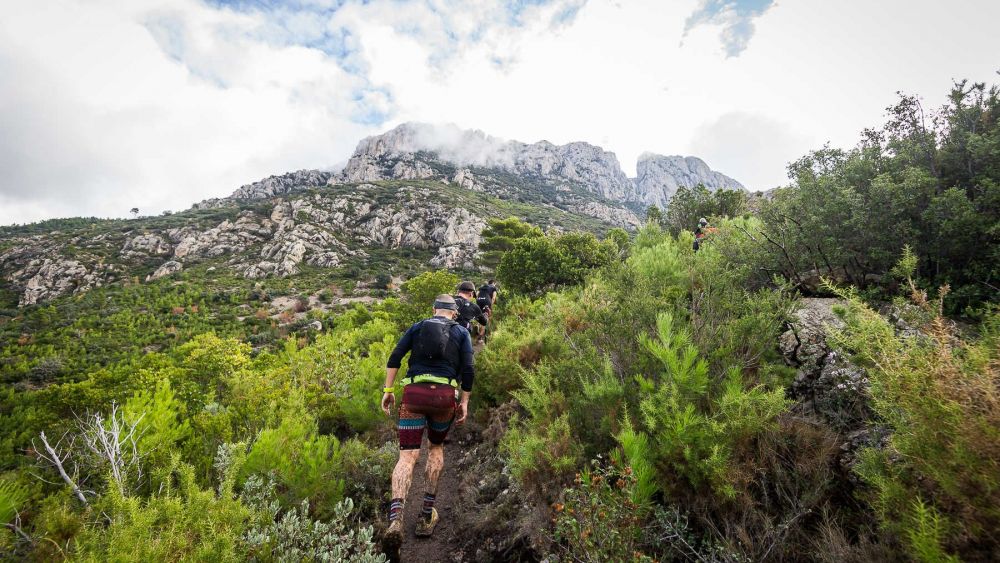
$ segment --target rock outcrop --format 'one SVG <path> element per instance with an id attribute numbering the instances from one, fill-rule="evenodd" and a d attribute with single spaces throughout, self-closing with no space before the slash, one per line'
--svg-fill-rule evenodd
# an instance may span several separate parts
<path id="1" fill-rule="evenodd" d="M 32 260 L 23 268 L 7 276 L 8 280 L 23 284 L 23 291 L 19 299 L 19 306 L 34 305 L 67 294 L 80 292 L 103 285 L 116 270 L 114 266 L 97 267 L 91 271 L 79 261 L 65 258 L 38 258 Z"/>
<path id="2" fill-rule="evenodd" d="M 300 170 L 293 172 L 289 172 L 281 175 L 273 176 L 240 187 L 230 197 L 234 199 L 260 199 L 284 195 L 296 190 L 304 189 L 326 185 L 333 173 L 317 170 Z"/>
<path id="3" fill-rule="evenodd" d="M 154 256 L 167 255 L 172 252 L 172 245 L 159 234 L 151 233 L 145 233 L 134 237 L 128 240 L 122 248 L 121 253 L 122 257 L 127 259 Z"/>
<path id="4" fill-rule="evenodd" d="M 551 188 L 566 184 L 579 186 L 610 202 L 665 205 L 680 186 L 693 187 L 701 183 L 711 190 L 726 188 L 745 189 L 739 182 L 711 169 L 700 158 L 643 154 L 638 163 L 638 177 L 632 180 L 625 175 L 615 154 L 588 143 L 579 142 L 557 145 L 545 141 L 529 144 L 492 138 L 479 131 L 462 130 L 452 126 L 406 123 L 388 132 L 361 140 L 344 170 L 331 179 L 331 183 L 347 183 L 383 180 L 428 179 L 444 179 L 474 191 L 496 192 L 496 178 L 511 174 L 525 179 L 540 180 Z"/>
<path id="5" fill-rule="evenodd" d="M 476 182 L 470 178 L 468 167 L 493 169 L 507 173 L 547 179 L 556 182 L 571 182 L 586 186 L 597 195 L 616 201 L 625 201 L 633 190 L 632 183 L 622 171 L 615 155 L 596 146 L 581 142 L 558 145 L 545 141 L 529 144 L 513 141 L 503 141 L 486 135 L 479 131 L 462 130 L 452 126 L 406 123 L 388 132 L 362 140 L 344 169 L 331 181 L 345 183 L 397 179 L 418 179 L 450 176 L 453 181 L 470 189 L 476 189 Z"/>
<path id="6" fill-rule="evenodd" d="M 173 260 L 169 260 L 161 265 L 151 274 L 147 276 L 146 281 L 150 281 L 171 275 L 182 270 L 184 265 L 181 262 Z"/>
<path id="7" fill-rule="evenodd" d="M 869 381 L 865 370 L 854 364 L 844 352 L 831 346 L 828 341 L 829 331 L 843 329 L 845 325 L 834 312 L 834 307 L 844 302 L 833 298 L 804 298 L 779 341 L 779 348 L 788 364 L 797 368 L 796 378 L 788 390 L 789 396 L 797 401 L 795 409 L 807 415 L 819 417 L 825 423 L 840 432 L 842 437 L 840 464 L 847 470 L 857 462 L 857 452 L 862 448 L 883 445 L 888 436 L 885 429 L 872 423 L 873 415 L 869 405 Z"/>
<path id="8" fill-rule="evenodd" d="M 741 183 L 725 175 L 710 169 L 706 163 L 697 157 L 665 156 L 647 153 L 640 156 L 637 165 L 637 177 L 635 181 L 635 199 L 641 203 L 663 207 L 667 204 L 680 187 L 692 188 L 700 184 L 712 191 L 723 189 L 745 190 Z"/>

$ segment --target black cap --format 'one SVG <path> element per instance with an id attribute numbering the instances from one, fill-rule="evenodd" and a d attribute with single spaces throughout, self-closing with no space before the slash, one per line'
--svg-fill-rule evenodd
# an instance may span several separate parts
<path id="1" fill-rule="evenodd" d="M 476 290 L 475 285 L 470 281 L 462 281 L 457 287 L 457 291 L 461 292 L 464 291 L 469 291 L 471 292 Z"/>

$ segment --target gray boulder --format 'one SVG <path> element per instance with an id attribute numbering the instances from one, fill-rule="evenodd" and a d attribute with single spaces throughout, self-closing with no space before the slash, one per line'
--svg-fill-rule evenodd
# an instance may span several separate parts
<path id="1" fill-rule="evenodd" d="M 147 282 L 171 275 L 180 271 L 183 269 L 183 265 L 180 261 L 170 260 L 161 265 L 151 274 L 146 279 Z"/>

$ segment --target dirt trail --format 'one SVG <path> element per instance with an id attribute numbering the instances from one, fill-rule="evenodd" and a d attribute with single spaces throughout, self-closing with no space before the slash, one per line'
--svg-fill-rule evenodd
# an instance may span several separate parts
<path id="1" fill-rule="evenodd" d="M 458 442 L 464 430 L 459 426 L 449 434 L 449 442 L 445 447 L 445 465 L 439 480 L 435 506 L 441 518 L 431 538 L 418 538 L 413 533 L 422 508 L 422 499 L 426 490 L 425 467 L 427 443 L 425 439 L 404 510 L 404 539 L 400 552 L 400 563 L 442 562 L 460 560 L 460 555 L 456 553 L 460 543 L 454 523 L 458 518 L 454 511 L 457 505 L 461 476 L 456 464 L 461 452 Z"/>
<path id="2" fill-rule="evenodd" d="M 460 549 L 461 543 L 455 523 L 459 518 L 455 511 L 458 505 L 459 491 L 463 476 L 458 465 L 458 461 L 463 453 L 463 445 L 467 443 L 466 436 L 466 425 L 453 427 L 449 433 L 445 447 L 445 461 L 443 470 L 439 480 L 435 506 L 441 518 L 431 538 L 419 538 L 414 535 L 414 529 L 422 508 L 423 497 L 426 490 L 425 466 L 427 454 L 428 440 L 424 439 L 410 489 L 404 507 L 404 537 L 399 559 L 400 563 L 416 563 L 461 561 L 462 557 Z M 477 355 L 483 348 L 483 344 L 475 344 L 474 351 Z"/>

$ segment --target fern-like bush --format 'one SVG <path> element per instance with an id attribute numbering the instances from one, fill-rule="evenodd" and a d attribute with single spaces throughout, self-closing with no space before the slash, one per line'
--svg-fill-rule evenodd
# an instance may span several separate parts
<path id="1" fill-rule="evenodd" d="M 710 377 L 707 362 L 701 358 L 687 330 L 677 324 L 669 312 L 659 314 L 656 339 L 645 335 L 641 339 L 645 348 L 663 363 L 664 372 L 656 378 L 639 378 L 644 397 L 640 405 L 645 427 L 652 437 L 657 461 L 663 469 L 661 476 L 663 486 L 667 489 L 685 486 L 675 478 L 681 475 L 687 483 L 696 487 L 707 485 L 717 492 L 727 496 L 735 494 L 729 476 L 731 469 L 729 462 L 735 447 L 761 430 L 774 426 L 777 417 L 787 406 L 782 389 L 768 391 L 760 385 L 746 388 L 740 370 L 733 368 L 728 370 L 723 381 L 719 382 Z"/>
<path id="2" fill-rule="evenodd" d="M 231 479 L 227 479 L 218 491 L 199 488 L 195 482 L 193 468 L 176 460 L 174 468 L 169 471 L 170 478 L 160 480 L 167 486 L 160 493 L 147 499 L 122 496 L 115 487 L 110 487 L 97 508 L 106 515 L 105 524 L 89 526 L 75 538 L 76 560 L 100 562 L 108 561 L 129 562 L 168 561 L 243 561 L 246 557 L 242 536 L 251 519 L 260 517 L 234 497 Z"/>
<path id="3" fill-rule="evenodd" d="M 344 486 L 340 442 L 333 436 L 318 434 L 314 420 L 305 413 L 293 412 L 288 415 L 277 428 L 262 431 L 250 450 L 241 468 L 241 475 L 248 477 L 255 475 L 273 475 L 283 491 L 280 497 L 285 507 L 297 506 L 302 500 L 309 499 L 319 515 L 327 515 L 343 497 Z"/>
<path id="4" fill-rule="evenodd" d="M 544 494 L 553 492 L 550 487 L 557 486 L 571 476 L 580 459 L 582 450 L 570 426 L 567 399 L 551 369 L 545 364 L 536 369 L 523 372 L 524 388 L 513 393 L 526 413 L 523 418 L 516 415 L 501 443 L 501 450 L 507 456 L 513 475 L 523 482 L 533 485 Z"/>
<path id="5" fill-rule="evenodd" d="M 837 336 L 838 343 L 854 353 L 855 359 L 864 365 L 870 374 L 872 407 L 892 432 L 888 447 L 864 451 L 856 471 L 873 489 L 870 499 L 885 528 L 902 540 L 913 557 L 923 561 L 941 560 L 951 553 L 975 560 L 1000 549 L 1000 541 L 995 533 L 1000 527 L 1000 337 L 1000 315 L 995 313 L 981 326 L 982 335 L 975 339 L 962 338 L 941 315 L 941 298 L 931 301 L 914 287 L 916 305 L 933 314 L 917 336 L 898 335 L 886 319 L 862 303 L 854 294 L 844 292 L 848 302 L 840 311 L 848 328 Z"/>

